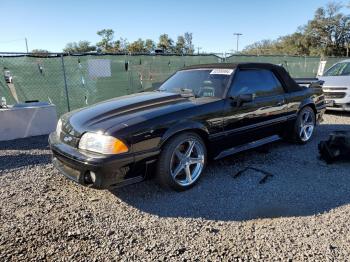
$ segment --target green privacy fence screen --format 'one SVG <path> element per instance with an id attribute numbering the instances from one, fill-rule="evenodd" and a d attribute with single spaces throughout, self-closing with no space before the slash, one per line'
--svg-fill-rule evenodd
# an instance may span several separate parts
<path id="1" fill-rule="evenodd" d="M 69 111 L 115 97 L 134 93 L 153 88 L 166 79 L 177 70 L 187 65 L 224 62 L 230 63 L 247 62 L 267 62 L 277 64 L 281 64 L 290 72 L 293 77 L 312 77 L 316 76 L 320 60 L 319 57 L 268 56 L 249 56 L 237 55 L 227 56 L 223 54 L 197 55 L 180 56 L 176 55 L 142 55 L 108 54 L 98 55 L 94 54 L 80 55 L 50 54 L 44 57 L 26 54 L 0 53 L 0 60 L 0 97 L 5 96 L 9 104 L 31 100 L 50 101 L 55 104 L 59 115 Z M 330 58 L 325 67 L 327 68 L 342 58 Z"/>
<path id="2" fill-rule="evenodd" d="M 287 56 L 231 56 L 226 59 L 227 62 L 237 63 L 242 62 L 260 62 L 278 64 L 283 65 L 290 73 L 294 77 L 312 77 L 316 76 L 320 60 L 320 57 L 309 57 Z"/>

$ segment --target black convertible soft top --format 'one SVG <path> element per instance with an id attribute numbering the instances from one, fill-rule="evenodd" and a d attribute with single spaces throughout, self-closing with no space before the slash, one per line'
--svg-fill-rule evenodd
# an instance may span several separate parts
<path id="1" fill-rule="evenodd" d="M 283 67 L 278 65 L 267 63 L 215 63 L 211 64 L 205 64 L 193 65 L 185 67 L 181 70 L 197 69 L 206 68 L 216 68 L 220 69 L 221 68 L 234 69 L 238 68 L 239 69 L 265 69 L 273 71 L 278 77 L 281 81 L 283 81 L 286 87 L 288 92 L 292 92 L 301 91 L 303 88 L 296 83 L 296 82 Z"/>

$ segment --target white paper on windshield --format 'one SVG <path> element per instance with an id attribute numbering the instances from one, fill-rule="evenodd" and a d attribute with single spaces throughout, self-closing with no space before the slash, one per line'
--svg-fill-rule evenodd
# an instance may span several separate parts
<path id="1" fill-rule="evenodd" d="M 213 69 L 210 74 L 226 75 L 230 75 L 232 74 L 234 70 L 232 69 Z"/>

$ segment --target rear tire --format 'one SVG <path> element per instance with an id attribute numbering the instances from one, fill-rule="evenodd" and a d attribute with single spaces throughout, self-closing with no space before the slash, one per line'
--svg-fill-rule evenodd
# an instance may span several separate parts
<path id="1" fill-rule="evenodd" d="M 314 133 L 316 122 L 316 117 L 314 112 L 312 108 L 308 106 L 305 106 L 299 113 L 294 125 L 293 134 L 293 140 L 297 143 L 301 144 L 305 144 L 311 140 Z"/>
<path id="2" fill-rule="evenodd" d="M 200 178 L 205 168 L 207 160 L 207 153 L 205 145 L 201 137 L 195 133 L 189 132 L 182 133 L 173 137 L 166 143 L 162 149 L 160 156 L 158 160 L 156 176 L 158 182 L 162 187 L 169 188 L 179 191 L 184 191 L 194 186 Z"/>

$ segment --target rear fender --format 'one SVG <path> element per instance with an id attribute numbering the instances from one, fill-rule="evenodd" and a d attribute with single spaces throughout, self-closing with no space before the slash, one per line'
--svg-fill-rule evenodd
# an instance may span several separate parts
<path id="1" fill-rule="evenodd" d="M 298 114 L 301 110 L 301 109 L 305 107 L 306 106 L 308 106 L 312 108 L 315 112 L 315 114 L 317 114 L 316 107 L 314 102 L 312 98 L 310 97 L 309 97 L 305 99 L 300 103 L 298 111 Z"/>

